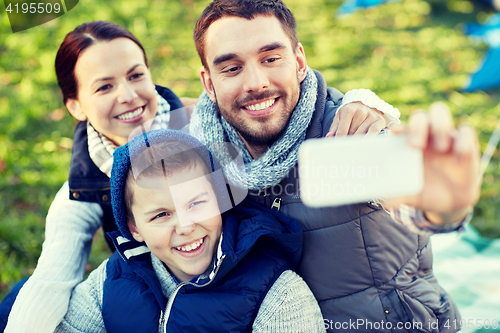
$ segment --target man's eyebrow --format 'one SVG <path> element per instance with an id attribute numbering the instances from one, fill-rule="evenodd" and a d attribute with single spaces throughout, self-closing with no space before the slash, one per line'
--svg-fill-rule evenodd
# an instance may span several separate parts
<path id="1" fill-rule="evenodd" d="M 238 56 L 234 53 L 229 53 L 227 54 L 220 55 L 216 57 L 215 57 L 213 61 L 213 65 L 216 66 L 226 61 L 236 58 Z"/>
<path id="2" fill-rule="evenodd" d="M 264 46 L 259 49 L 259 53 L 262 53 L 275 50 L 278 49 L 285 49 L 286 47 L 285 45 L 279 42 L 275 42 Z"/>

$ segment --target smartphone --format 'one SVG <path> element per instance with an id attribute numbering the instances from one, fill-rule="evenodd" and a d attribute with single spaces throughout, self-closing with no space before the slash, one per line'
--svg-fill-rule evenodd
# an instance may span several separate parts
<path id="1" fill-rule="evenodd" d="M 298 156 L 299 177 L 301 198 L 304 204 L 313 207 L 337 206 L 355 203 L 374 201 L 386 198 L 405 196 L 419 193 L 423 186 L 423 156 L 420 150 L 411 147 L 406 143 L 407 135 L 381 135 L 377 136 L 356 135 L 352 136 L 305 140 L 299 149 Z"/>

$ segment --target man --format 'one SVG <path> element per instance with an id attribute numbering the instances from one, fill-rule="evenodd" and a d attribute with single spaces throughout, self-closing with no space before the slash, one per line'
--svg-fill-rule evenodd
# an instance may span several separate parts
<path id="1" fill-rule="evenodd" d="M 229 178 L 249 187 L 249 197 L 267 207 L 271 207 L 299 220 L 304 230 L 304 254 L 299 272 L 311 288 L 322 309 L 325 327 L 332 331 L 413 331 L 438 327 L 440 331 L 458 331 L 449 323 L 460 320 L 456 306 L 438 284 L 432 272 L 432 257 L 428 234 L 458 229 L 470 216 L 470 208 L 478 200 L 479 152 L 477 137 L 468 125 L 454 130 L 448 110 L 441 105 L 432 106 L 430 113 L 416 113 L 410 119 L 408 128 L 396 128 L 395 133 L 407 132 L 409 144 L 424 151 L 425 188 L 417 195 L 384 202 L 385 209 L 394 207 L 393 215 L 396 220 L 410 225 L 413 230 L 421 230 L 422 235 L 416 235 L 393 219 L 381 205 L 369 203 L 323 208 L 310 208 L 301 204 L 296 169 L 298 147 L 304 139 L 369 131 L 370 125 L 354 117 L 349 120 L 333 119 L 340 105 L 347 102 L 337 90 L 327 87 L 321 74 L 308 68 L 303 47 L 297 40 L 293 15 L 280 0 L 214 0 L 198 19 L 194 34 L 195 43 L 203 65 L 200 74 L 206 92 L 200 97 L 191 121 L 191 132 L 208 143 L 228 140 L 241 150 L 245 161 L 246 179 L 238 179 L 237 175 L 229 174 Z M 229 156 L 228 152 L 218 152 L 218 158 L 223 160 Z"/>

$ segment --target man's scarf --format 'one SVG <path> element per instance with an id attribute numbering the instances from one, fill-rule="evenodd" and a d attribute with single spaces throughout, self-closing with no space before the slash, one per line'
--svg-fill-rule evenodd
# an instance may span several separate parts
<path id="1" fill-rule="evenodd" d="M 211 101 L 206 92 L 203 92 L 198 101 L 190 122 L 190 134 L 209 146 L 214 157 L 219 160 L 220 165 L 225 166 L 225 173 L 232 183 L 251 190 L 264 189 L 275 185 L 285 178 L 289 171 L 297 162 L 299 146 L 304 140 L 315 109 L 318 92 L 318 80 L 313 70 L 308 69 L 306 77 L 301 84 L 300 98 L 291 116 L 285 132 L 277 139 L 259 159 L 255 160 L 251 155 L 234 127 L 227 122 L 221 115 L 215 103 Z M 216 144 L 228 141 L 237 148 L 242 156 L 245 163 L 244 170 L 232 162 L 233 158 L 225 145 Z"/>

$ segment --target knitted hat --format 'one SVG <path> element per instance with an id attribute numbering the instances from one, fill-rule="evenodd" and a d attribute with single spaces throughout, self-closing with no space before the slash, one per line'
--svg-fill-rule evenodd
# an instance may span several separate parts
<path id="1" fill-rule="evenodd" d="M 135 241 L 129 230 L 127 223 L 125 201 L 124 194 L 127 176 L 131 167 L 133 173 L 136 178 L 148 166 L 143 163 L 145 161 L 134 161 L 137 156 L 151 147 L 167 141 L 181 142 L 193 148 L 204 161 L 207 167 L 211 169 L 214 189 L 218 202 L 221 213 L 232 208 L 231 202 L 228 194 L 224 177 L 221 170 L 213 159 L 209 150 L 196 139 L 189 135 L 180 131 L 160 129 L 143 133 L 135 137 L 126 144 L 116 149 L 113 156 L 113 163 L 111 175 L 111 202 L 114 216 L 118 229 L 123 236 L 133 241 Z M 131 161 L 135 162 L 131 166 Z"/>

